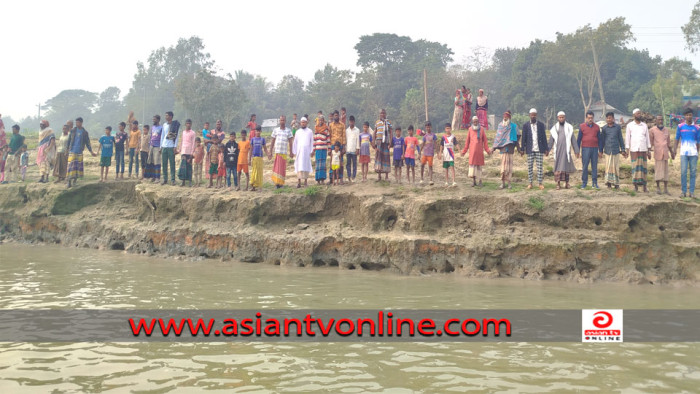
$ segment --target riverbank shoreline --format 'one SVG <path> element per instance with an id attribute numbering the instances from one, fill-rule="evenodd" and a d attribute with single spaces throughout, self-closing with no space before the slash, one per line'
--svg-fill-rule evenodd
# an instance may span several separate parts
<path id="1" fill-rule="evenodd" d="M 197 188 L 182 188 L 127 180 L 102 183 L 81 183 L 68 190 L 64 185 L 12 184 L 0 188 L 0 240 L 117 250 L 146 255 L 192 260 L 218 259 L 301 267 L 331 266 L 343 270 L 384 270 L 402 275 L 444 274 L 478 278 L 519 278 L 529 280 L 558 280 L 585 283 L 600 281 L 642 284 L 671 284 L 696 285 L 700 280 L 700 209 L 695 203 L 662 196 L 630 196 L 620 192 L 575 190 L 498 192 L 461 185 L 456 188 L 399 186 L 381 182 L 339 187 L 286 188 L 279 190 L 266 188 L 260 193 Z"/>

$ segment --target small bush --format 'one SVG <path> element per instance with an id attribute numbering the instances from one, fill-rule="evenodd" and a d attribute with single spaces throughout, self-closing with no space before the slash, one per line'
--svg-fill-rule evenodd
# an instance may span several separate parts
<path id="1" fill-rule="evenodd" d="M 539 197 L 533 196 L 531 197 L 530 197 L 528 202 L 530 206 L 534 209 L 538 211 L 542 211 L 544 209 L 545 203 L 544 205 L 544 200 Z"/>

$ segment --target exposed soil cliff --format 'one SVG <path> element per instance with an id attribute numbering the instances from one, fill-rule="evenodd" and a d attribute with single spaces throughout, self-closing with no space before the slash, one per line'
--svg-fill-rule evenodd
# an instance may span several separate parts
<path id="1" fill-rule="evenodd" d="M 88 183 L 67 190 L 62 186 L 8 185 L 0 189 L 0 222 L 2 238 L 84 247 L 123 250 L 128 252 L 196 259 L 203 257 L 298 266 L 336 266 L 342 269 L 389 270 L 402 274 L 445 273 L 474 277 L 508 277 L 588 282 L 597 280 L 642 283 L 688 282 L 695 285 L 700 279 L 700 205 L 668 197 L 630 196 L 623 193 L 562 191 L 510 193 L 474 190 L 463 186 L 453 189 L 401 188 L 376 184 L 315 190 L 305 193 L 289 188 L 282 192 L 238 193 L 124 182 Z"/>

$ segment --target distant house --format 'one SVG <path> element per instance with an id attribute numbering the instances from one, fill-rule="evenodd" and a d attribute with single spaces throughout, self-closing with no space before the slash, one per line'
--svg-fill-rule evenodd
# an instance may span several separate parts
<path id="1" fill-rule="evenodd" d="M 615 120 L 619 123 L 626 122 L 632 118 L 632 115 L 626 114 L 614 107 L 609 104 L 605 104 L 605 112 L 603 109 L 603 102 L 599 101 L 590 106 L 589 110 L 593 112 L 594 116 L 594 121 L 605 121 L 605 113 L 609 112 L 613 112 L 615 115 Z M 623 119 L 621 122 L 621 118 Z"/>
<path id="2" fill-rule="evenodd" d="M 261 125 L 262 130 L 265 131 L 270 131 L 270 132 L 275 128 L 279 126 L 279 119 L 275 118 L 276 119 L 264 119 Z"/>

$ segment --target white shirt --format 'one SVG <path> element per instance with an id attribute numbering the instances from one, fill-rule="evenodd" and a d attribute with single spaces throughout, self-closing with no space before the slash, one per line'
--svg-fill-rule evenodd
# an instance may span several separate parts
<path id="1" fill-rule="evenodd" d="M 359 128 L 356 127 L 352 128 L 346 128 L 346 152 L 353 154 L 359 149 L 359 136 L 360 132 Z"/>
<path id="2" fill-rule="evenodd" d="M 630 152 L 646 152 L 651 149 L 650 137 L 648 127 L 645 122 L 641 122 L 638 124 L 635 122 L 631 122 L 626 127 L 625 148 L 630 150 Z"/>
<path id="3" fill-rule="evenodd" d="M 537 136 L 537 123 L 530 123 L 531 129 L 532 150 L 532 152 L 539 152 L 539 148 Z"/>

